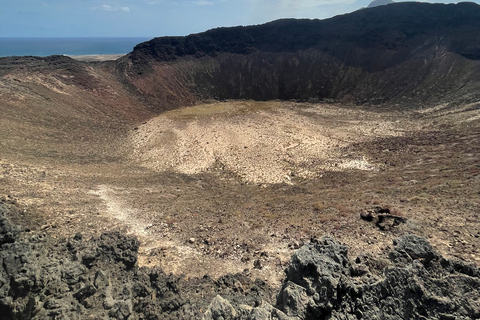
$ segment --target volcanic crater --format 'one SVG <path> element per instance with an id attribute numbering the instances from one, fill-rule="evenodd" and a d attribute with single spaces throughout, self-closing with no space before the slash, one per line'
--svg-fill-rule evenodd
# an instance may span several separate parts
<path id="1" fill-rule="evenodd" d="M 114 230 L 137 237 L 140 242 L 138 266 L 156 267 L 186 279 L 207 276 L 217 278 L 238 272 L 278 289 L 284 279 L 284 270 L 294 252 L 305 243 L 329 234 L 349 246 L 350 255 L 380 255 L 391 249 L 393 239 L 412 233 L 425 237 L 443 255 L 480 266 L 480 153 L 480 39 L 480 7 L 474 4 L 440 5 L 401 3 L 364 10 L 326 20 L 282 20 L 259 26 L 214 29 L 201 34 L 179 37 L 157 38 L 137 46 L 133 52 L 114 61 L 84 62 L 61 56 L 0 58 L 0 196 L 20 209 L 9 219 L 33 232 L 43 232 L 53 238 L 70 238 L 80 233 L 87 239 Z M 395 223 L 380 224 L 360 218 L 367 213 L 387 212 Z"/>

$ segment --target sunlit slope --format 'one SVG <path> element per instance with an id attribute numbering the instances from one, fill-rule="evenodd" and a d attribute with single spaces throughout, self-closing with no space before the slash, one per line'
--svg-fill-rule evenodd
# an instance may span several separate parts
<path id="1" fill-rule="evenodd" d="M 129 127 L 128 125 L 147 117 L 149 113 L 105 69 L 93 67 L 66 57 L 55 56 L 44 58 L 27 57 L 23 58 L 0 58 L 0 126 L 2 157 L 25 157 L 35 159 L 44 159 L 86 162 L 93 161 L 106 161 L 116 155 L 115 137 L 121 136 Z"/>

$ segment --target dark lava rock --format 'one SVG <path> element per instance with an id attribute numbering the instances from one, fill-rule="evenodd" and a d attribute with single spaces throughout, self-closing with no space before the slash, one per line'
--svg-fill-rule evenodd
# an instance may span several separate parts
<path id="1" fill-rule="evenodd" d="M 206 276 L 201 279 L 188 279 L 166 274 L 159 269 L 139 268 L 136 262 L 139 244 L 136 239 L 111 232 L 85 241 L 80 234 L 69 240 L 54 239 L 43 233 L 25 232 L 8 221 L 9 209 L 0 203 L 0 239 L 6 239 L 0 243 L 0 319 L 187 319 L 258 319 L 476 319 L 480 318 L 480 271 L 477 267 L 443 257 L 433 249 L 426 239 L 415 235 L 406 235 L 394 241 L 395 248 L 385 257 L 360 256 L 353 262 L 348 258 L 348 247 L 331 238 L 314 239 L 296 251 L 286 271 L 286 278 L 276 300 L 276 306 L 272 305 L 274 291 L 261 280 L 253 281 L 245 274 L 227 275 L 217 280 Z"/>
<path id="2" fill-rule="evenodd" d="M 203 319 L 400 319 L 480 319 L 480 270 L 457 260 L 448 260 L 439 255 L 424 238 L 414 235 L 406 235 L 394 241 L 395 247 L 389 254 L 390 259 L 380 276 L 375 272 L 370 272 L 363 256 L 358 258 L 353 262 L 349 261 L 347 247 L 329 237 L 305 245 L 294 254 L 290 265 L 286 270 L 286 278 L 277 298 L 277 303 L 274 307 L 265 302 L 253 308 L 240 305 L 236 307 L 220 297 L 214 299 Z M 380 256 L 378 265 L 384 264 L 385 259 Z"/>
<path id="3" fill-rule="evenodd" d="M 360 214 L 360 218 L 366 221 L 375 221 L 375 225 L 381 230 L 388 231 L 401 224 L 406 222 L 408 220 L 404 217 L 400 216 L 391 214 L 390 209 L 386 208 L 383 208 L 379 206 L 376 206 L 369 210 L 363 210 Z"/>
<path id="4" fill-rule="evenodd" d="M 165 274 L 162 270 L 149 268 L 138 268 L 137 261 L 139 243 L 137 239 L 113 232 L 104 234 L 99 237 L 86 240 L 79 234 L 71 239 L 53 239 L 44 233 L 30 232 L 23 232 L 21 228 L 12 224 L 6 216 L 14 213 L 7 205 L 0 203 L 0 284 L 0 320 L 43 319 L 200 319 L 210 302 L 219 293 L 237 305 L 246 304 L 253 305 L 262 299 L 273 300 L 274 292 L 264 282 L 251 280 L 243 274 L 227 275 L 215 281 L 207 276 L 202 279 L 183 279 L 182 277 Z"/>
<path id="5" fill-rule="evenodd" d="M 21 228 L 10 223 L 7 218 L 6 215 L 8 208 L 6 204 L 2 202 L 1 204 L 0 202 L 0 245 L 2 245 L 6 243 L 13 243 L 18 236 L 18 235 L 21 230 Z"/>
<path id="6" fill-rule="evenodd" d="M 318 243 L 307 244 L 295 253 L 286 272 L 287 277 L 277 300 L 277 307 L 290 316 L 297 316 L 302 319 L 475 319 L 480 317 L 480 281 L 478 268 L 467 265 L 459 261 L 450 261 L 437 254 L 424 238 L 414 235 L 406 235 L 396 240 L 394 249 L 390 252 L 391 264 L 384 269 L 383 276 L 378 278 L 369 272 L 359 277 L 352 273 L 352 265 L 347 256 L 347 248 L 331 238 L 324 238 Z"/>

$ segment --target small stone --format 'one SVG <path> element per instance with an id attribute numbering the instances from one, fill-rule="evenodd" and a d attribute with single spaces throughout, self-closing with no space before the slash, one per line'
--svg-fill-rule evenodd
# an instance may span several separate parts
<path id="1" fill-rule="evenodd" d="M 244 255 L 243 257 L 242 255 L 241 262 L 242 262 L 244 263 L 250 261 L 250 256 L 246 255 Z"/>
<path id="2" fill-rule="evenodd" d="M 296 240 L 292 241 L 292 242 L 288 244 L 288 247 L 291 249 L 295 249 L 295 250 L 300 248 L 301 246 L 301 244 L 297 241 Z"/>
<path id="3" fill-rule="evenodd" d="M 261 259 L 258 259 L 254 261 L 254 267 L 255 269 L 259 269 L 259 270 L 263 269 L 263 266 L 260 260 Z"/>
<path id="4" fill-rule="evenodd" d="M 373 221 L 373 220 L 375 217 L 374 213 L 370 211 L 363 210 L 360 214 L 361 219 L 365 220 L 366 221 Z"/>
<path id="5" fill-rule="evenodd" d="M 96 272 L 94 280 L 94 284 L 96 288 L 101 290 L 102 289 L 107 288 L 105 287 L 109 286 L 109 281 L 107 275 L 101 270 L 100 270 Z"/>
<path id="6" fill-rule="evenodd" d="M 192 238 L 189 239 L 189 243 L 193 243 L 191 244 L 195 243 L 196 239 L 192 237 Z"/>

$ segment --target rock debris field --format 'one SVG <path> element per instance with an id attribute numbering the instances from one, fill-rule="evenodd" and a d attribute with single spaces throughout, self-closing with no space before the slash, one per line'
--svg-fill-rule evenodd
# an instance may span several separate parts
<path id="1" fill-rule="evenodd" d="M 243 274 L 227 275 L 215 280 L 209 277 L 190 279 L 167 274 L 156 268 L 139 268 L 137 261 L 139 242 L 135 238 L 115 233 L 105 233 L 100 237 L 87 240 L 79 233 L 72 238 L 58 241 L 45 234 L 26 230 L 12 224 L 5 216 L 18 208 L 10 201 L 3 199 L 0 205 L 0 256 L 2 263 L 0 270 L 0 319 L 7 319 L 259 319 L 434 319 L 475 319 L 480 317 L 480 269 L 456 259 L 446 259 L 433 249 L 425 238 L 414 235 L 406 235 L 395 240 L 393 249 L 384 256 L 361 255 L 353 261 L 348 254 L 348 247 L 332 238 L 313 239 L 295 252 L 285 272 L 286 276 L 278 293 L 261 280 L 253 281 Z"/>

